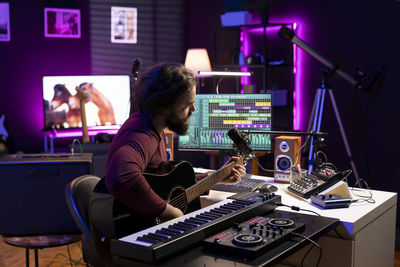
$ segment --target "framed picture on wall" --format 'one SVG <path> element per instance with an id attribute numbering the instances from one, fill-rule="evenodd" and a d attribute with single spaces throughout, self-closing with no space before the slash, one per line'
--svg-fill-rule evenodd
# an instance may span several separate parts
<path id="1" fill-rule="evenodd" d="M 0 3 L 0 41 L 10 41 L 10 28 L 9 9 L 9 3 Z"/>
<path id="2" fill-rule="evenodd" d="M 81 38 L 81 26 L 80 9 L 72 9 L 50 8 L 45 8 L 44 10 L 45 24 L 44 22 L 45 28 L 45 37 L 64 38 Z"/>
<path id="3" fill-rule="evenodd" d="M 121 7 L 111 6 L 111 43 L 129 43 L 133 44 L 137 43 L 137 8 L 127 7 Z"/>

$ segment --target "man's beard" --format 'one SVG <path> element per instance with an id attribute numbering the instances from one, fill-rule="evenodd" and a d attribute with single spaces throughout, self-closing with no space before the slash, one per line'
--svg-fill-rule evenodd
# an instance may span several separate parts
<path id="1" fill-rule="evenodd" d="M 168 129 L 174 132 L 179 135 L 185 135 L 187 132 L 189 128 L 189 119 L 191 115 L 191 113 L 190 112 L 186 118 L 182 120 L 176 119 L 176 117 L 171 114 L 171 116 L 168 116 L 167 125 Z"/>

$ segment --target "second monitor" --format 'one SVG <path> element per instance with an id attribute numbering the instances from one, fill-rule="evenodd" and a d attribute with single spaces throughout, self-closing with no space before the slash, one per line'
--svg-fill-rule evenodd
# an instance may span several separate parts
<path id="1" fill-rule="evenodd" d="M 179 150 L 223 150 L 232 148 L 232 141 L 228 135 L 229 129 L 236 128 L 239 130 L 251 130 L 251 129 L 271 131 L 271 104 L 272 94 L 267 93 L 265 94 L 200 94 L 196 96 L 195 104 L 196 110 L 192 115 L 187 135 L 183 136 L 179 136 L 178 143 Z M 251 148 L 256 151 L 271 151 L 271 140 L 269 135 L 263 134 L 249 134 Z"/>

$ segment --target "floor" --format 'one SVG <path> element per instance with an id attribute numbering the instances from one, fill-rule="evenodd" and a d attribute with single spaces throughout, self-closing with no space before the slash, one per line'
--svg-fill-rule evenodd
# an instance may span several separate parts
<path id="1" fill-rule="evenodd" d="M 48 266 L 48 267 L 52 266 L 56 267 L 57 266 L 86 266 L 82 259 L 81 245 L 80 241 L 72 244 L 68 246 L 64 246 L 49 248 L 38 250 L 39 260 L 39 266 L 43 267 Z M 22 267 L 26 266 L 25 261 L 25 249 L 8 245 L 1 240 L 0 243 L 0 267 Z M 34 253 L 32 249 L 30 252 L 30 266 L 34 266 Z M 71 262 L 70 260 L 68 250 L 69 250 L 71 257 Z"/>
<path id="2" fill-rule="evenodd" d="M 81 247 L 81 243 L 77 242 L 68 246 L 63 246 L 39 250 L 39 266 L 45 267 L 56 266 L 85 266 L 85 265 L 82 259 Z M 0 267 L 21 267 L 25 266 L 25 250 L 22 248 L 15 247 L 8 245 L 1 241 L 0 244 Z M 394 267 L 400 267 L 400 252 L 396 251 L 395 256 L 395 262 Z M 34 254 L 31 250 L 30 257 L 30 266 L 34 266 Z M 68 248 L 71 256 L 71 262 L 69 257 Z"/>

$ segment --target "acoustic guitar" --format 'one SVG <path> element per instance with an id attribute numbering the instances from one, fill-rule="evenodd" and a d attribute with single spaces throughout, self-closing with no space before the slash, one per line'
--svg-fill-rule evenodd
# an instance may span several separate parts
<path id="1" fill-rule="evenodd" d="M 88 135 L 87 123 L 85 106 L 87 97 L 87 95 L 81 88 L 77 86 L 76 88 L 77 94 L 77 98 L 78 96 L 80 104 L 80 108 L 82 127 L 82 131 L 83 135 L 82 142 L 85 143 L 89 143 L 90 141 L 90 139 Z"/>
<path id="2" fill-rule="evenodd" d="M 172 165 L 170 170 L 163 174 L 145 173 L 143 174 L 154 191 L 171 205 L 182 210 L 183 213 L 188 213 L 200 209 L 200 196 L 207 191 L 214 185 L 230 175 L 232 170 L 236 164 L 243 164 L 243 159 L 240 157 L 238 161 L 229 162 L 221 168 L 205 177 L 201 180 L 196 182 L 195 174 L 191 164 L 189 162 L 183 161 Z M 153 226 L 157 224 L 157 220 L 149 220 L 138 215 L 128 209 L 111 195 L 106 187 L 104 178 L 99 182 L 94 191 L 100 193 L 91 204 L 90 210 L 92 224 L 96 233 L 101 233 L 100 235 L 112 237 L 121 237 Z M 107 217 L 110 222 L 106 225 L 112 225 L 112 231 L 108 227 L 104 228 L 104 222 Z"/>
<path id="3" fill-rule="evenodd" d="M 152 188 L 157 194 L 171 205 L 179 209 L 184 213 L 188 213 L 200 208 L 200 196 L 207 191 L 214 185 L 230 175 L 232 170 L 236 164 L 243 164 L 242 158 L 239 158 L 239 160 L 230 162 L 201 180 L 196 182 L 195 174 L 192 165 L 188 162 L 182 161 L 173 166 L 171 171 L 163 175 L 144 173 L 144 175 Z"/>

